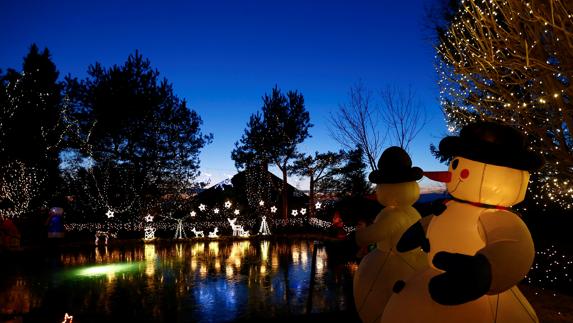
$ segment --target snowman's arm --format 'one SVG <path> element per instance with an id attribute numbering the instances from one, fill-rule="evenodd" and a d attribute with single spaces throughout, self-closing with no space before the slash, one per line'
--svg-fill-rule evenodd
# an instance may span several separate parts
<path id="1" fill-rule="evenodd" d="M 477 253 L 486 256 L 490 264 L 492 281 L 488 294 L 496 294 L 508 289 L 523 279 L 528 272 L 533 262 L 534 254 L 534 247 L 530 232 L 527 227 L 519 217 L 512 212 L 500 210 L 492 210 L 486 212 L 479 217 L 480 233 L 484 239 L 486 246 Z"/>
<path id="2" fill-rule="evenodd" d="M 429 241 L 426 237 L 426 232 L 433 215 L 431 215 L 421 219 L 408 228 L 402 235 L 399 240 L 396 246 L 396 250 L 400 252 L 406 252 L 417 248 L 421 248 L 425 252 L 429 252 L 430 246 Z"/>
<path id="3" fill-rule="evenodd" d="M 366 246 L 373 243 L 383 240 L 385 238 L 389 237 L 394 226 L 391 219 L 396 218 L 391 214 L 396 211 L 389 208 L 384 208 L 378 215 L 373 223 L 365 228 L 356 231 L 356 241 L 359 246 Z"/>

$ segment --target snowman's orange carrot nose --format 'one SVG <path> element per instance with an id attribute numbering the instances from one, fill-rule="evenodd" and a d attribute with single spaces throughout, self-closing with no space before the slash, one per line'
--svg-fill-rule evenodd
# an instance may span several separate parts
<path id="1" fill-rule="evenodd" d="M 430 172 L 424 172 L 424 176 L 428 177 L 430 179 L 435 181 L 447 183 L 451 181 L 452 174 L 448 171 L 434 171 Z"/>

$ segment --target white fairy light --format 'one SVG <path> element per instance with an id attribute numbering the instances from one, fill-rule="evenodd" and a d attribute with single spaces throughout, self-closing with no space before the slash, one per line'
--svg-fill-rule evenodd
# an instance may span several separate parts
<path id="1" fill-rule="evenodd" d="M 199 206 L 199 210 L 201 211 L 205 211 L 206 210 L 206 206 L 204 204 L 200 204 Z"/>
<path id="2" fill-rule="evenodd" d="M 273 205 L 270 209 L 271 214 L 272 213 L 276 213 L 277 212 L 277 208 L 274 206 Z"/>
<path id="3" fill-rule="evenodd" d="M 240 213 L 241 212 L 237 209 L 235 209 L 234 212 L 235 215 L 239 215 Z"/>
<path id="4" fill-rule="evenodd" d="M 291 215 L 296 216 L 298 215 L 298 210 L 292 210 L 291 213 Z"/>
<path id="5" fill-rule="evenodd" d="M 106 213 L 106 216 L 109 218 L 113 218 L 114 216 L 114 211 L 110 210 L 109 209 Z"/>
<path id="6" fill-rule="evenodd" d="M 196 212 L 195 211 L 191 211 L 190 214 L 191 217 L 195 217 L 196 216 Z"/>
<path id="7" fill-rule="evenodd" d="M 226 201 L 224 204 L 225 208 L 229 209 L 231 207 L 232 203 L 230 201 Z"/>
<path id="8" fill-rule="evenodd" d="M 216 209 L 213 209 L 213 212 L 216 214 L 218 214 L 220 210 L 218 208 L 214 208 Z"/>
<path id="9" fill-rule="evenodd" d="M 301 214 L 304 215 L 305 215 L 307 211 L 306 208 L 302 208 L 300 211 Z"/>
<path id="10" fill-rule="evenodd" d="M 259 206 L 264 206 L 265 202 L 262 200 L 259 201 Z"/>
<path id="11" fill-rule="evenodd" d="M 153 220 L 153 216 L 149 214 L 145 217 L 145 221 L 148 222 L 152 222 Z"/>
<path id="12" fill-rule="evenodd" d="M 316 202 L 315 207 L 316 209 L 320 209 L 322 205 L 322 203 L 320 202 Z"/>

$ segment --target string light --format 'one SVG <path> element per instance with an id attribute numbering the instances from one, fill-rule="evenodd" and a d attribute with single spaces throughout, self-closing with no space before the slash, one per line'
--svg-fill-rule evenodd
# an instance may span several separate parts
<path id="1" fill-rule="evenodd" d="M 220 237 L 218 235 L 218 227 L 215 227 L 214 230 L 208 233 L 208 237 L 211 238 L 216 238 Z"/>
<path id="2" fill-rule="evenodd" d="M 274 214 L 275 213 L 277 212 L 277 207 L 276 206 L 272 206 L 270 209 L 270 212 Z"/>
<path id="3" fill-rule="evenodd" d="M 266 216 L 262 216 L 262 219 L 260 227 L 258 232 L 262 235 L 270 235 L 271 233 L 266 220 Z"/>
<path id="4" fill-rule="evenodd" d="M 556 206 L 562 210 L 571 210 L 573 203 L 573 138 L 571 131 L 573 124 L 571 99 L 573 95 L 570 54 L 573 49 L 573 43 L 561 41 L 570 38 L 573 27 L 573 9 L 567 1 L 552 6 L 540 5 L 533 6 L 528 2 L 517 0 L 494 0 L 488 1 L 464 0 L 437 48 L 437 71 L 439 75 L 440 102 L 445 114 L 450 133 L 467 124 L 480 120 L 500 121 L 515 127 L 528 136 L 531 150 L 540 153 L 546 161 L 544 168 L 533 174 L 528 194 L 538 207 Z"/>
<path id="5" fill-rule="evenodd" d="M 196 229 L 194 226 L 191 230 L 195 235 L 196 239 L 198 237 L 204 237 L 204 233 L 205 232 L 201 231 L 196 230 Z"/>
<path id="6" fill-rule="evenodd" d="M 108 210 L 106 213 L 107 218 L 113 218 L 114 216 L 114 212 L 112 210 Z"/>

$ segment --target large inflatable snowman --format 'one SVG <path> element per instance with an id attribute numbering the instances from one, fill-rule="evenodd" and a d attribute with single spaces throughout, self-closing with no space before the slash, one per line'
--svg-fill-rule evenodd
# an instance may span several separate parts
<path id="1" fill-rule="evenodd" d="M 512 128 L 494 123 L 481 122 L 463 127 L 459 136 L 446 137 L 439 144 L 440 153 L 452 158 L 448 172 L 427 173 L 428 177 L 446 182 L 447 191 L 454 198 L 446 204 L 446 208 L 442 213 L 431 218 L 426 234 L 430 247 L 428 258 L 430 266 L 410 278 L 400 292 L 393 294 L 385 309 L 381 322 L 508 322 L 538 322 L 535 312 L 515 285 L 523 279 L 529 270 L 534 258 L 534 248 L 531 236 L 525 224 L 510 208 L 524 199 L 529 177 L 528 171 L 541 167 L 542 161 L 538 156 L 526 148 L 523 136 Z"/>
<path id="2" fill-rule="evenodd" d="M 400 290 L 407 279 L 416 272 L 428 266 L 425 253 L 420 248 L 402 253 L 395 250 L 398 241 L 405 231 L 420 220 L 420 214 L 411 206 L 419 198 L 419 187 L 417 182 L 422 176 L 422 170 L 417 167 L 412 167 L 411 159 L 401 147 L 390 147 L 384 151 L 378 162 L 378 169 L 369 175 L 370 182 L 377 183 L 376 193 L 377 201 L 385 207 L 377 216 L 373 224 L 356 232 L 357 243 L 362 247 L 376 242 L 376 248 L 363 258 L 354 277 L 354 295 L 356 307 L 360 317 L 364 323 L 378 322 L 382 315 L 385 305 L 394 291 Z"/>

